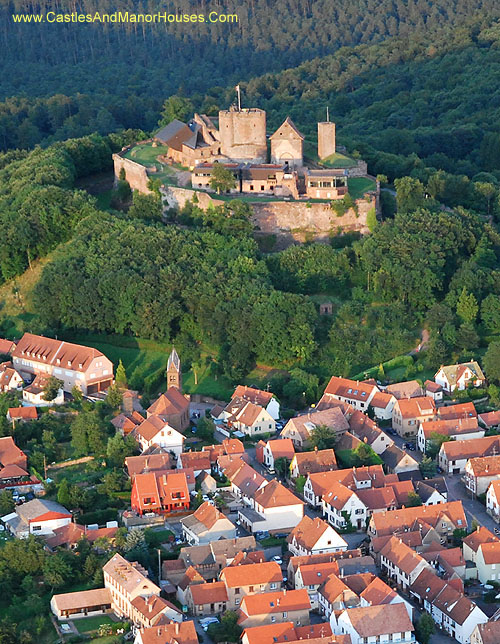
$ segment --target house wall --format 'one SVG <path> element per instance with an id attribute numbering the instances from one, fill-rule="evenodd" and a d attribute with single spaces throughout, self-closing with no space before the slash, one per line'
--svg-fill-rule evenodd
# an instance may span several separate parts
<path id="1" fill-rule="evenodd" d="M 275 623 L 292 622 L 297 626 L 302 625 L 310 625 L 310 620 L 309 609 L 305 609 L 303 610 L 289 611 L 281 613 L 282 612 L 269 613 L 247 617 L 244 622 L 240 624 L 244 629 L 247 628 Z"/>
<path id="2" fill-rule="evenodd" d="M 30 523 L 29 528 L 29 533 L 36 535 L 49 535 L 57 528 L 62 527 L 72 522 L 72 517 L 66 517 L 64 518 L 55 519 L 39 522 L 34 520 Z M 42 529 L 36 529 L 40 527 Z"/>

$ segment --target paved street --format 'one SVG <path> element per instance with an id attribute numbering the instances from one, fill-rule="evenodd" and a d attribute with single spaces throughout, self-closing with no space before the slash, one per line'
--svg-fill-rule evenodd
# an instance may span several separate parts
<path id="1" fill-rule="evenodd" d="M 493 532 L 498 526 L 494 520 L 488 515 L 483 504 L 471 497 L 470 493 L 466 490 L 465 486 L 461 481 L 461 475 L 454 475 L 445 477 L 448 489 L 448 501 L 460 500 L 462 501 L 470 527 L 474 518 L 480 525 L 484 526 Z"/>

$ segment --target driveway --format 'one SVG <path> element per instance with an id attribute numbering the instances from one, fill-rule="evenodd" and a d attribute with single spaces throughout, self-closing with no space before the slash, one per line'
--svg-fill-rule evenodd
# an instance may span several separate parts
<path id="1" fill-rule="evenodd" d="M 484 505 L 474 498 L 471 498 L 471 494 L 467 490 L 461 480 L 461 474 L 444 477 L 448 488 L 448 501 L 461 500 L 469 523 L 469 529 L 473 520 L 476 520 L 478 524 L 484 526 L 493 532 L 498 525 L 487 513 Z"/>

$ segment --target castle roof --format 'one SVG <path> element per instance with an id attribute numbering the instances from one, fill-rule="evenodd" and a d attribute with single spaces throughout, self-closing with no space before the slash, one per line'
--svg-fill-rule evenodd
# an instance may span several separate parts
<path id="1" fill-rule="evenodd" d="M 290 134 L 295 135 L 293 138 L 305 139 L 304 135 L 300 132 L 291 119 L 288 115 L 282 125 L 270 136 L 270 140 L 282 138 L 286 138 L 285 134 Z"/>

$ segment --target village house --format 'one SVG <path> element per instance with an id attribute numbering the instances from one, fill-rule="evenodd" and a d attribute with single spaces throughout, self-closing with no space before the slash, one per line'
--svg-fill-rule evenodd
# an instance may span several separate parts
<path id="1" fill-rule="evenodd" d="M 385 604 L 396 604 L 400 603 L 405 605 L 411 620 L 413 616 L 413 609 L 410 603 L 402 597 L 382 580 L 378 577 L 374 577 L 374 578 L 363 591 L 359 594 L 360 600 L 360 607 L 373 606 Z"/>
<path id="2" fill-rule="evenodd" d="M 380 488 L 372 488 L 364 490 L 358 490 L 356 494 L 360 500 L 366 507 L 366 513 L 367 519 L 375 512 L 394 510 L 399 506 L 393 486 L 387 486 Z"/>
<path id="3" fill-rule="evenodd" d="M 368 529 L 368 534 L 371 539 L 381 536 L 387 536 L 412 527 L 415 521 L 420 520 L 433 527 L 444 541 L 451 540 L 454 529 L 467 529 L 467 521 L 461 501 L 454 501 L 442 504 L 425 506 L 411 507 L 385 512 L 374 513 L 371 517 Z"/>
<path id="4" fill-rule="evenodd" d="M 310 444 L 310 437 L 315 428 L 322 425 L 326 426 L 333 430 L 336 436 L 340 436 L 349 430 L 349 424 L 347 419 L 340 407 L 332 407 L 318 411 L 312 411 L 289 419 L 281 433 L 281 437 L 291 439 L 296 449 L 302 450 L 308 448 Z"/>
<path id="5" fill-rule="evenodd" d="M 485 614 L 476 604 L 459 592 L 448 583 L 432 602 L 431 615 L 438 626 L 459 642 L 463 644 L 469 644 L 471 633 L 478 624 L 487 622 L 488 618 Z"/>
<path id="6" fill-rule="evenodd" d="M 421 499 L 424 505 L 433 505 L 446 503 L 448 499 L 448 495 L 446 483 L 443 477 L 441 477 L 434 479 L 426 479 L 422 481 L 415 481 L 414 486 L 415 491 Z"/>
<path id="7" fill-rule="evenodd" d="M 323 472 L 337 469 L 337 463 L 335 453 L 333 449 L 318 450 L 316 447 L 312 452 L 299 452 L 294 454 L 290 466 L 290 475 L 293 480 L 301 476 L 306 477 L 311 473 Z"/>
<path id="8" fill-rule="evenodd" d="M 8 421 L 13 423 L 13 425 L 17 422 L 29 422 L 38 419 L 38 413 L 36 407 L 14 407 L 8 409 L 6 416 Z"/>
<path id="9" fill-rule="evenodd" d="M 285 590 L 259 594 L 249 595 L 243 598 L 240 607 L 238 622 L 243 629 L 255 626 L 280 622 L 291 621 L 298 626 L 309 625 L 310 617 L 310 602 L 307 590 L 303 589 L 296 590 Z"/>
<path id="10" fill-rule="evenodd" d="M 281 590 L 283 577 L 281 569 L 277 562 L 264 562 L 244 565 L 232 565 L 223 569 L 220 574 L 220 581 L 224 583 L 226 588 L 228 600 L 227 605 L 228 610 L 235 610 L 239 608 L 244 597 L 251 595 L 272 592 Z"/>
<path id="11" fill-rule="evenodd" d="M 301 556 L 290 556 L 287 568 L 287 575 L 293 587 L 295 587 L 297 580 L 297 573 L 300 566 L 318 566 L 324 563 L 335 565 L 339 560 L 343 561 L 347 559 L 351 560 L 354 558 L 361 559 L 361 552 L 358 548 L 354 550 L 340 551 L 332 553 L 317 554 Z M 338 568 L 332 570 L 335 574 L 339 574 L 339 569 Z"/>
<path id="12" fill-rule="evenodd" d="M 351 525 L 359 531 L 365 527 L 368 514 L 368 509 L 358 496 L 357 493 L 341 484 L 335 484 L 331 490 L 323 495 L 322 500 L 322 511 L 324 516 L 326 516 L 329 523 L 339 529 L 345 529 Z"/>
<path id="13" fill-rule="evenodd" d="M 498 456 L 488 456 L 475 458 L 471 458 L 467 463 L 465 467 L 464 482 L 467 489 L 473 495 L 478 496 L 486 493 L 491 482 L 500 478 L 500 455 Z"/>
<path id="14" fill-rule="evenodd" d="M 391 420 L 393 411 L 396 400 L 395 396 L 389 393 L 380 392 L 376 392 L 371 401 L 370 406 L 373 411 L 376 418 L 380 420 Z"/>
<path id="15" fill-rule="evenodd" d="M 231 398 L 231 399 L 240 398 L 251 402 L 264 408 L 271 416 L 274 420 L 278 420 L 280 417 L 280 404 L 279 402 L 272 392 L 262 390 L 244 385 L 238 385 L 235 390 Z"/>
<path id="16" fill-rule="evenodd" d="M 216 581 L 208 583 L 198 583 L 188 586 L 186 592 L 186 603 L 191 614 L 197 616 L 212 615 L 226 612 L 228 598 L 225 583 Z"/>
<path id="17" fill-rule="evenodd" d="M 77 387 L 86 395 L 91 395 L 107 389 L 113 382 L 113 363 L 98 350 L 94 348 L 70 343 L 29 333 L 25 333 L 11 354 L 14 367 L 24 380 L 30 380 L 36 375 L 54 376 L 64 383 L 63 388 L 65 392 L 71 392 L 73 387 Z"/>
<path id="18" fill-rule="evenodd" d="M 498 523 L 500 523 L 500 479 L 496 479 L 491 482 L 488 487 L 486 494 L 486 510 L 494 520 Z M 0 476 L 1 478 L 1 471 Z"/>
<path id="19" fill-rule="evenodd" d="M 481 426 L 487 429 L 497 429 L 500 425 L 500 410 L 488 412 L 478 415 L 478 421 Z"/>
<path id="20" fill-rule="evenodd" d="M 287 538 L 288 548 L 292 555 L 299 556 L 318 554 L 347 550 L 348 546 L 347 542 L 327 523 L 319 517 L 313 519 L 305 515 L 300 522 L 296 525 Z"/>
<path id="21" fill-rule="evenodd" d="M 15 342 L 6 339 L 0 338 L 0 355 L 9 356 L 11 355 L 16 346 Z"/>
<path id="22" fill-rule="evenodd" d="M 96 589 L 52 595 L 50 603 L 50 607 L 53 614 L 60 620 L 74 619 L 82 617 L 87 617 L 107 614 L 112 612 L 112 597 L 109 589 L 105 588 Z"/>
<path id="23" fill-rule="evenodd" d="M 329 623 L 322 623 L 296 627 L 292 622 L 277 622 L 268 625 L 246 628 L 243 633 L 241 639 L 242 644 L 273 644 L 287 642 L 297 642 L 300 640 L 313 640 L 313 644 L 349 644 L 347 641 L 339 640 L 335 637 L 333 637 Z"/>
<path id="24" fill-rule="evenodd" d="M 500 436 L 486 436 L 472 441 L 466 440 L 443 442 L 438 455 L 438 463 L 440 468 L 447 474 L 456 474 L 464 472 L 467 463 L 470 459 L 495 455 L 500 455 Z"/>
<path id="25" fill-rule="evenodd" d="M 327 598 L 324 594 L 320 596 L 318 591 L 329 578 L 332 575 L 338 575 L 339 570 L 336 560 L 328 562 L 298 565 L 294 578 L 293 586 L 295 589 L 306 588 L 309 595 L 312 610 L 316 610 L 320 608 L 320 598 L 325 607 L 327 603 Z M 327 613 L 326 608 L 323 613 Z"/>
<path id="26" fill-rule="evenodd" d="M 338 377 L 333 376 L 325 389 L 322 399 L 327 396 L 348 404 L 360 411 L 367 411 L 370 403 L 375 394 L 379 391 L 377 387 L 373 385 Z"/>
<path id="27" fill-rule="evenodd" d="M 46 388 L 49 383 L 49 376 L 40 374 L 37 374 L 32 383 L 23 389 L 23 403 L 26 405 L 30 405 L 40 407 L 60 405 L 65 403 L 63 387 L 59 388 L 55 397 L 49 401 L 45 400 L 45 392 Z"/>
<path id="28" fill-rule="evenodd" d="M 168 453 L 159 453 L 157 454 L 149 454 L 137 456 L 130 456 L 125 458 L 125 467 L 130 478 L 133 479 L 136 474 L 148 473 L 156 471 L 162 471 L 172 469 L 172 456 Z"/>
<path id="29" fill-rule="evenodd" d="M 136 629 L 134 644 L 198 644 L 198 640 L 194 623 L 192 620 L 180 622 L 161 623 L 154 627 Z"/>
<path id="30" fill-rule="evenodd" d="M 433 398 L 435 402 L 441 402 L 443 399 L 443 394 L 444 394 L 442 386 L 430 380 L 426 380 L 424 383 L 425 395 Z"/>
<path id="31" fill-rule="evenodd" d="M 248 557 L 255 552 L 257 553 L 255 537 L 249 536 L 232 539 L 221 539 L 213 541 L 208 544 L 197 546 L 183 547 L 180 552 L 179 559 L 183 564 L 184 570 L 181 576 L 182 577 L 185 571 L 190 567 L 196 570 L 206 581 L 217 580 L 222 569 L 232 564 L 239 553 L 245 552 Z M 164 562 L 164 577 L 168 578 L 167 566 L 167 562 Z"/>
<path id="32" fill-rule="evenodd" d="M 294 495 L 291 491 L 276 480 L 272 480 L 263 487 L 259 488 L 255 494 L 251 506 L 246 508 L 239 508 L 238 519 L 248 532 L 253 533 L 258 531 L 281 532 L 287 532 L 297 525 L 304 515 L 304 502 Z"/>
<path id="33" fill-rule="evenodd" d="M 133 410 L 130 414 L 121 413 L 114 417 L 110 422 L 121 435 L 126 436 L 132 432 L 135 428 L 143 422 L 144 418 L 138 411 Z"/>
<path id="34" fill-rule="evenodd" d="M 226 422 L 228 426 L 240 431 L 247 435 L 252 436 L 258 434 L 275 433 L 276 429 L 275 420 L 265 408 L 242 397 L 234 397 L 224 409 L 219 417 Z"/>
<path id="35" fill-rule="evenodd" d="M 417 439 L 417 447 L 422 453 L 426 453 L 435 434 L 448 437 L 452 440 L 471 440 L 484 437 L 484 430 L 478 426 L 478 421 L 476 417 L 467 417 L 456 419 L 444 419 L 424 422 L 419 424 Z"/>
<path id="36" fill-rule="evenodd" d="M 413 380 L 390 384 L 384 389 L 385 393 L 393 395 L 397 400 L 413 398 L 419 398 L 424 396 L 424 392 L 421 386 L 417 380 Z"/>
<path id="37" fill-rule="evenodd" d="M 373 465 L 333 471 L 313 473 L 309 474 L 304 487 L 304 497 L 307 503 L 313 507 L 318 507 L 322 506 L 322 499 L 324 494 L 330 491 L 333 486 L 338 483 L 355 490 L 366 489 L 373 487 L 384 487 L 386 483 L 386 476 L 384 473 L 382 465 Z"/>
<path id="38" fill-rule="evenodd" d="M 97 540 L 104 539 L 113 545 L 118 528 L 118 524 L 115 520 L 111 522 L 107 522 L 106 527 L 98 528 L 85 526 L 74 523 L 69 523 L 53 530 L 53 536 L 46 538 L 46 544 L 49 549 L 54 550 L 60 547 L 64 547 L 72 549 L 76 548 L 80 540 L 84 539 L 91 545 L 95 544 Z"/>
<path id="39" fill-rule="evenodd" d="M 402 399 L 397 401 L 394 407 L 392 421 L 392 426 L 399 436 L 406 438 L 416 436 L 420 423 L 426 422 L 434 419 L 436 409 L 434 399 L 427 397 L 419 397 L 417 398 Z"/>
<path id="40" fill-rule="evenodd" d="M 475 564 L 479 547 L 483 544 L 499 542 L 498 536 L 496 536 L 484 526 L 477 526 L 476 530 L 462 539 L 462 545 L 463 555 L 465 560 Z M 477 578 L 477 572 L 475 578 Z"/>
<path id="41" fill-rule="evenodd" d="M 211 541 L 221 539 L 232 539 L 236 538 L 236 528 L 232 522 L 221 512 L 213 505 L 207 501 L 201 504 L 192 515 L 181 519 L 184 538 L 191 545 L 198 545 L 210 543 Z"/>
<path id="42" fill-rule="evenodd" d="M 123 558 L 120 554 L 116 553 L 103 567 L 104 583 L 105 588 L 110 592 L 112 601 L 112 610 L 117 616 L 127 618 L 133 620 L 134 610 L 134 600 L 139 597 L 146 598 L 150 598 L 154 596 L 159 597 L 160 593 L 160 588 L 149 579 L 147 571 L 137 562 L 130 562 Z"/>
<path id="43" fill-rule="evenodd" d="M 55 529 L 71 523 L 72 519 L 72 514 L 60 504 L 54 501 L 37 498 L 17 506 L 13 512 L 2 517 L 1 520 L 9 531 L 17 538 L 24 538 L 32 534 L 45 537 L 48 536 L 53 536 Z"/>
<path id="44" fill-rule="evenodd" d="M 490 622 L 477 624 L 471 634 L 470 640 L 470 644 L 498 644 L 500 641 L 500 621 L 488 621 Z"/>
<path id="45" fill-rule="evenodd" d="M 281 438 L 274 440 L 269 440 L 265 445 L 263 449 L 263 463 L 268 469 L 270 473 L 274 473 L 276 460 L 282 458 L 292 462 L 295 452 L 293 442 L 288 438 Z"/>
<path id="46" fill-rule="evenodd" d="M 0 392 L 17 391 L 21 391 L 24 382 L 19 373 L 13 368 L 13 364 L 10 362 L 4 362 L 0 364 Z"/>
<path id="47" fill-rule="evenodd" d="M 207 451 L 202 451 L 198 452 L 192 451 L 190 452 L 184 452 L 179 454 L 178 458 L 177 467 L 184 469 L 193 469 L 196 478 L 202 472 L 210 474 L 212 469 L 211 464 L 210 453 Z"/>
<path id="48" fill-rule="evenodd" d="M 223 469 L 223 473 L 231 483 L 231 491 L 237 499 L 241 499 L 246 505 L 252 505 L 254 497 L 258 490 L 266 486 L 269 482 L 265 478 L 244 461 L 240 458 L 236 458 Z"/>
<path id="49" fill-rule="evenodd" d="M 500 541 L 497 540 L 479 544 L 476 554 L 477 577 L 482 584 L 487 584 L 490 580 L 495 581 L 500 580 Z"/>
<path id="50" fill-rule="evenodd" d="M 346 634 L 350 636 L 352 644 L 365 644 L 369 642 L 396 642 L 400 644 L 411 644 L 415 643 L 414 627 L 409 617 L 405 605 L 401 603 L 394 604 L 384 604 L 376 606 L 360 606 L 346 609 L 337 617 L 333 613 L 330 621 L 333 633 Z"/>
<path id="51" fill-rule="evenodd" d="M 400 448 L 395 444 L 391 444 L 380 456 L 388 472 L 394 474 L 399 474 L 407 472 L 419 472 L 419 463 L 408 453 Z"/>
<path id="52" fill-rule="evenodd" d="M 136 475 L 133 480 L 131 496 L 131 504 L 132 510 L 141 516 L 145 514 L 165 514 L 173 512 L 180 512 L 188 510 L 190 502 L 188 485 L 185 472 L 177 470 L 173 471 L 169 470 L 165 471 L 159 470 L 153 472 Z"/>
<path id="53" fill-rule="evenodd" d="M 341 199 L 348 194 L 348 187 L 347 183 L 348 171 L 340 168 L 316 169 L 305 168 L 306 192 L 307 198 L 318 199 Z"/>
<path id="54" fill-rule="evenodd" d="M 353 607 L 359 605 L 360 601 L 358 595 L 347 585 L 346 580 L 340 578 L 335 574 L 330 574 L 319 587 L 317 594 L 320 614 L 324 615 L 328 621 L 334 611 L 340 611 L 348 607 Z"/>
<path id="55" fill-rule="evenodd" d="M 477 418 L 478 415 L 473 402 L 467 402 L 450 405 L 446 405 L 438 408 L 436 414 L 436 420 L 454 420 L 472 418 Z"/>
<path id="56" fill-rule="evenodd" d="M 138 443 L 142 452 L 144 452 L 154 446 L 159 447 L 170 453 L 177 459 L 182 452 L 185 438 L 181 433 L 169 425 L 161 416 L 155 415 L 150 415 L 144 421 L 133 430 L 132 434 Z"/>
<path id="57" fill-rule="evenodd" d="M 357 410 L 354 411 L 349 420 L 349 424 L 350 432 L 358 439 L 371 447 L 377 454 L 382 455 L 388 447 L 394 446 L 394 441 L 378 427 L 376 423 L 365 414 Z"/>
<path id="58" fill-rule="evenodd" d="M 425 559 L 397 537 L 391 537 L 380 552 L 380 566 L 390 579 L 394 580 L 398 586 L 405 590 L 413 583 L 424 568 L 430 567 Z"/>
<path id="59" fill-rule="evenodd" d="M 12 436 L 0 437 L 0 489 L 3 488 L 17 487 L 22 482 L 30 482 L 30 476 L 27 470 L 27 455 L 16 445 Z"/>
<path id="60" fill-rule="evenodd" d="M 132 611 L 131 618 L 135 628 L 141 627 L 148 628 L 152 627 L 170 620 L 178 622 L 182 622 L 183 618 L 183 613 L 175 605 L 163 598 L 156 595 L 144 596 L 139 595 L 131 601 Z"/>
<path id="61" fill-rule="evenodd" d="M 486 381 L 485 377 L 479 365 L 475 360 L 470 362 L 453 365 L 442 366 L 434 376 L 435 382 L 442 387 L 445 392 L 452 393 L 457 389 L 461 392 L 470 386 L 475 387 L 481 387 L 485 385 Z"/>

